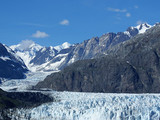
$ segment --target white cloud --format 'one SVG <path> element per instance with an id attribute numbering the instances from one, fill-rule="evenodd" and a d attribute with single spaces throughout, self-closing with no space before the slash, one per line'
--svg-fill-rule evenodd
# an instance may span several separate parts
<path id="1" fill-rule="evenodd" d="M 131 14 L 130 13 L 126 13 L 126 17 L 131 17 Z"/>
<path id="2" fill-rule="evenodd" d="M 47 33 L 39 31 L 38 29 L 36 32 L 37 33 L 32 34 L 32 37 L 37 38 L 44 38 L 49 36 Z"/>
<path id="3" fill-rule="evenodd" d="M 125 9 L 111 8 L 108 8 L 109 11 L 116 12 L 127 12 L 127 10 Z"/>
<path id="4" fill-rule="evenodd" d="M 26 39 L 27 40 L 22 40 L 18 47 L 18 49 L 23 50 L 27 49 L 27 47 L 28 49 L 30 45 L 35 44 L 34 41 Z"/>
<path id="5" fill-rule="evenodd" d="M 62 25 L 69 25 L 69 20 L 66 19 L 62 21 L 59 23 Z"/>
<path id="6" fill-rule="evenodd" d="M 140 8 L 136 5 L 133 7 L 136 9 Z"/>
<path id="7" fill-rule="evenodd" d="M 145 23 L 144 21 L 140 20 L 139 20 L 135 23 L 138 25 Z"/>

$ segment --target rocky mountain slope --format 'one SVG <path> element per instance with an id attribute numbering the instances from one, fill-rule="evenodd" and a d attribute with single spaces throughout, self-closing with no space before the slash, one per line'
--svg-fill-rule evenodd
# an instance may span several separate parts
<path id="1" fill-rule="evenodd" d="M 40 51 L 37 51 L 35 56 L 30 62 L 33 66 L 34 67 L 36 68 L 36 71 L 44 71 L 42 72 L 55 71 L 60 70 L 61 66 L 61 63 L 62 65 L 66 57 L 72 48 L 69 43 L 63 43 L 62 45 L 54 47 L 50 46 L 51 47 L 43 47 L 45 48 L 38 50 Z"/>
<path id="2" fill-rule="evenodd" d="M 139 25 L 135 27 L 129 27 L 126 31 L 122 32 L 114 33 L 107 33 L 103 35 L 100 37 L 94 37 L 79 44 L 75 44 L 67 54 L 67 55 L 62 63 L 61 63 L 59 68 L 60 70 L 66 66 L 70 65 L 70 64 L 75 62 L 76 61 L 85 59 L 89 59 L 96 58 L 98 56 L 100 56 L 106 54 L 105 51 L 120 43 L 128 40 L 132 38 L 138 34 L 142 34 L 143 33 L 152 27 L 152 26 L 146 23 Z"/>
<path id="3" fill-rule="evenodd" d="M 140 34 L 127 41 L 123 42 L 105 51 L 106 56 L 98 59 L 86 60 L 78 61 L 67 67 L 60 72 L 51 74 L 43 81 L 38 83 L 35 88 L 50 88 L 54 90 L 63 91 L 71 91 L 94 92 L 115 92 L 119 93 L 123 92 L 132 93 L 160 93 L 160 86 L 159 88 L 160 80 L 159 78 L 160 74 L 160 24 L 158 24 L 148 30 L 144 34 Z"/>
<path id="4" fill-rule="evenodd" d="M 105 54 L 105 51 L 120 43 L 128 40 L 135 36 L 135 35 L 143 33 L 148 29 L 152 28 L 150 27 L 153 27 L 146 23 L 145 23 L 135 27 L 130 27 L 124 32 L 113 33 L 109 33 L 105 34 L 100 37 L 94 37 L 79 44 L 71 45 L 70 44 L 66 42 L 59 46 L 53 47 L 52 46 L 48 47 L 43 47 L 37 44 L 36 44 L 32 41 L 24 41 L 21 43 L 17 45 L 11 46 L 12 49 L 16 51 L 17 55 L 18 55 L 22 58 L 29 69 L 30 70 L 34 72 L 39 71 L 47 72 L 48 71 L 56 71 L 60 70 L 66 66 L 78 60 L 95 58 L 97 56 Z"/>
<path id="5" fill-rule="evenodd" d="M 14 51 L 13 51 L 8 47 L 0 43 L 0 80 L 2 80 L 6 78 L 7 79 L 20 79 L 25 78 L 25 74 L 28 70 L 22 59 L 16 55 Z"/>
<path id="6" fill-rule="evenodd" d="M 94 57 L 100 54 L 106 54 L 103 52 L 122 42 L 126 41 L 130 39 L 138 34 L 144 33 L 146 30 L 151 28 L 151 26 L 149 24 L 145 23 L 140 25 L 139 25 L 135 27 L 130 27 L 124 32 L 113 33 L 109 33 L 105 34 L 100 37 L 94 37 L 90 39 L 83 42 L 82 43 L 75 46 L 74 50 L 68 55 L 70 59 L 69 63 L 72 63 L 72 61 L 75 61 L 83 59 L 87 59 L 96 58 Z"/>

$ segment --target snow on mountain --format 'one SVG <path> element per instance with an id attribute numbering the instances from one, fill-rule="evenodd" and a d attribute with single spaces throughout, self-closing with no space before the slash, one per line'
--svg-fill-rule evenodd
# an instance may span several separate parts
<path id="1" fill-rule="evenodd" d="M 46 65 L 44 70 L 47 71 L 52 71 L 50 70 L 55 71 L 59 71 L 59 68 L 61 65 L 65 60 L 68 54 L 68 53 L 64 54 L 58 54 L 58 55 L 53 58 L 55 59 L 53 59 L 48 63 Z M 58 59 L 60 60 L 55 61 L 53 60 Z"/>
<path id="2" fill-rule="evenodd" d="M 1 80 L 4 79 L 18 79 L 25 78 L 25 74 L 28 70 L 23 61 L 19 56 L 17 56 L 15 52 L 7 46 L 3 44 L 0 43 L 0 78 L 0 82 L 2 82 Z"/>
<path id="3" fill-rule="evenodd" d="M 128 35 L 130 38 L 131 36 L 130 34 L 129 31 L 125 31 L 124 34 Z"/>
<path id="4" fill-rule="evenodd" d="M 30 63 L 30 62 L 35 56 L 37 51 L 39 51 L 42 47 L 43 49 L 43 47 L 37 44 L 31 40 L 23 40 L 20 44 L 11 46 L 9 47 L 16 52 L 16 54 L 22 58 L 29 70 L 34 71 L 34 67 L 33 69 Z"/>
<path id="5" fill-rule="evenodd" d="M 30 56 L 34 56 L 36 51 L 38 51 L 43 47 L 37 44 L 31 40 L 23 40 L 20 44 L 11 46 L 10 47 L 12 50 L 22 52 L 27 52 L 25 51 L 29 52 L 29 54 Z"/>
<path id="6" fill-rule="evenodd" d="M 11 60 L 9 57 L 5 56 L 6 57 L 1 56 L 0 59 L 2 59 L 4 61 Z"/>
<path id="7" fill-rule="evenodd" d="M 59 69 L 61 65 L 65 60 L 68 54 L 69 51 L 70 53 L 70 51 L 66 49 L 70 49 L 68 47 L 70 46 L 69 43 L 65 43 L 61 45 L 60 49 L 57 49 L 56 51 L 55 47 L 52 46 L 43 48 L 44 49 L 41 49 L 37 52 L 35 57 L 32 59 L 30 63 L 33 64 L 33 65 L 36 69 L 36 71 L 41 71 L 45 72 L 50 71 L 59 71 Z"/>
<path id="8" fill-rule="evenodd" d="M 137 34 L 143 34 L 144 32 L 152 27 L 153 27 L 153 26 L 146 23 L 142 23 L 144 24 L 141 24 L 135 27 L 130 27 L 123 33 L 129 36 L 130 37 L 131 37 Z"/>
<path id="9" fill-rule="evenodd" d="M 13 56 L 19 61 L 23 64 L 24 64 L 24 62 L 22 58 L 18 55 L 9 47 L 3 44 L 3 45 L 6 49 L 8 53 L 9 53 Z"/>
<path id="10" fill-rule="evenodd" d="M 29 70 L 33 72 L 42 71 L 42 72 L 47 71 L 52 71 L 59 70 L 59 65 L 63 62 L 65 58 L 61 59 L 63 57 L 61 56 L 66 57 L 66 53 L 62 53 L 61 51 L 70 47 L 71 45 L 67 42 L 66 42 L 61 45 L 54 47 L 53 46 L 47 47 L 43 47 L 30 40 L 23 40 L 20 44 L 16 45 L 10 46 L 16 53 L 16 54 L 22 58 Z"/>
<path id="11" fill-rule="evenodd" d="M 37 44 L 30 40 L 25 40 L 20 43 L 21 44 L 11 46 L 12 49 L 16 51 L 16 54 L 22 58 L 26 65 L 30 70 L 34 72 L 39 71 L 46 71 L 59 70 L 65 66 L 70 64 L 78 60 L 85 59 L 89 59 L 94 58 L 94 57 L 104 53 L 103 51 L 106 51 L 107 49 L 112 47 L 120 43 L 128 40 L 138 34 L 144 33 L 144 32 L 152 27 L 152 26 L 146 23 L 134 27 L 130 27 L 124 32 L 112 33 L 108 33 L 100 37 L 95 37 L 85 41 L 79 44 L 73 45 L 72 45 L 67 42 L 66 42 L 61 45 L 60 45 L 53 47 L 54 46 L 47 47 L 43 47 Z"/>
<path id="12" fill-rule="evenodd" d="M 152 26 L 146 23 L 142 23 L 144 24 L 141 24 L 135 27 L 136 28 L 138 29 L 139 33 L 140 34 L 144 33 L 144 32 L 152 27 Z"/>
<path id="13" fill-rule="evenodd" d="M 72 45 L 70 43 L 66 42 L 65 42 L 61 45 L 59 45 L 54 47 L 57 51 L 61 51 L 62 49 L 66 49 L 70 47 Z"/>

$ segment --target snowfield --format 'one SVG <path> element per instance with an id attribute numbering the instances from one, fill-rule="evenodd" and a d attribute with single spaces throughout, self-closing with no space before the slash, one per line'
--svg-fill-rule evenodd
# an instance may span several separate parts
<path id="1" fill-rule="evenodd" d="M 87 93 L 71 92 L 67 92 L 45 91 L 41 91 L 45 94 L 48 94 L 56 99 L 56 102 L 47 103 L 31 109 L 17 109 L 14 115 L 9 115 L 11 116 L 13 120 L 68 120 L 159 120 L 160 118 L 160 94 L 122 94 L 100 93 Z M 34 85 L 45 78 L 47 74 L 42 73 L 38 73 L 32 74 L 30 73 L 26 79 L 22 80 L 10 80 L 3 83 L 0 87 L 1 88 L 8 91 L 12 89 L 17 89 L 17 91 L 26 91 L 30 86 Z"/>

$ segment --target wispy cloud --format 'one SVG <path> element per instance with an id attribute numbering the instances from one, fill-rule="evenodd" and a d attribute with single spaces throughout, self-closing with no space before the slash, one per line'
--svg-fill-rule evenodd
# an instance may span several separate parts
<path id="1" fill-rule="evenodd" d="M 112 8 L 108 7 L 108 11 L 117 12 L 128 12 L 126 11 L 128 10 L 124 9 Z"/>
<path id="2" fill-rule="evenodd" d="M 126 14 L 124 15 L 129 18 L 130 16 L 131 18 L 131 14 L 130 11 L 129 13 L 127 9 L 123 9 L 115 8 L 108 7 L 108 9 L 106 10 L 113 12 Z"/>
<path id="3" fill-rule="evenodd" d="M 26 39 L 27 40 L 22 40 L 20 44 L 20 46 L 18 46 L 18 49 L 23 50 L 27 49 L 30 45 L 34 44 L 34 41 Z"/>
<path id="4" fill-rule="evenodd" d="M 36 32 L 37 33 L 32 34 L 32 37 L 37 38 L 45 38 L 49 36 L 47 33 L 39 31 L 38 29 Z"/>
<path id="5" fill-rule="evenodd" d="M 140 20 L 139 20 L 135 23 L 138 25 L 145 23 L 144 21 Z"/>
<path id="6" fill-rule="evenodd" d="M 126 13 L 126 17 L 131 17 L 131 14 L 130 13 Z"/>
<path id="7" fill-rule="evenodd" d="M 46 25 L 39 24 L 33 23 L 21 23 L 21 25 L 33 26 L 38 27 L 46 27 Z"/>
<path id="8" fill-rule="evenodd" d="M 137 5 L 135 5 L 134 8 L 137 9 L 140 7 Z"/>
<path id="9" fill-rule="evenodd" d="M 60 24 L 63 25 L 67 25 L 65 26 L 69 25 L 70 21 L 69 23 L 69 20 L 65 19 L 61 21 Z"/>

